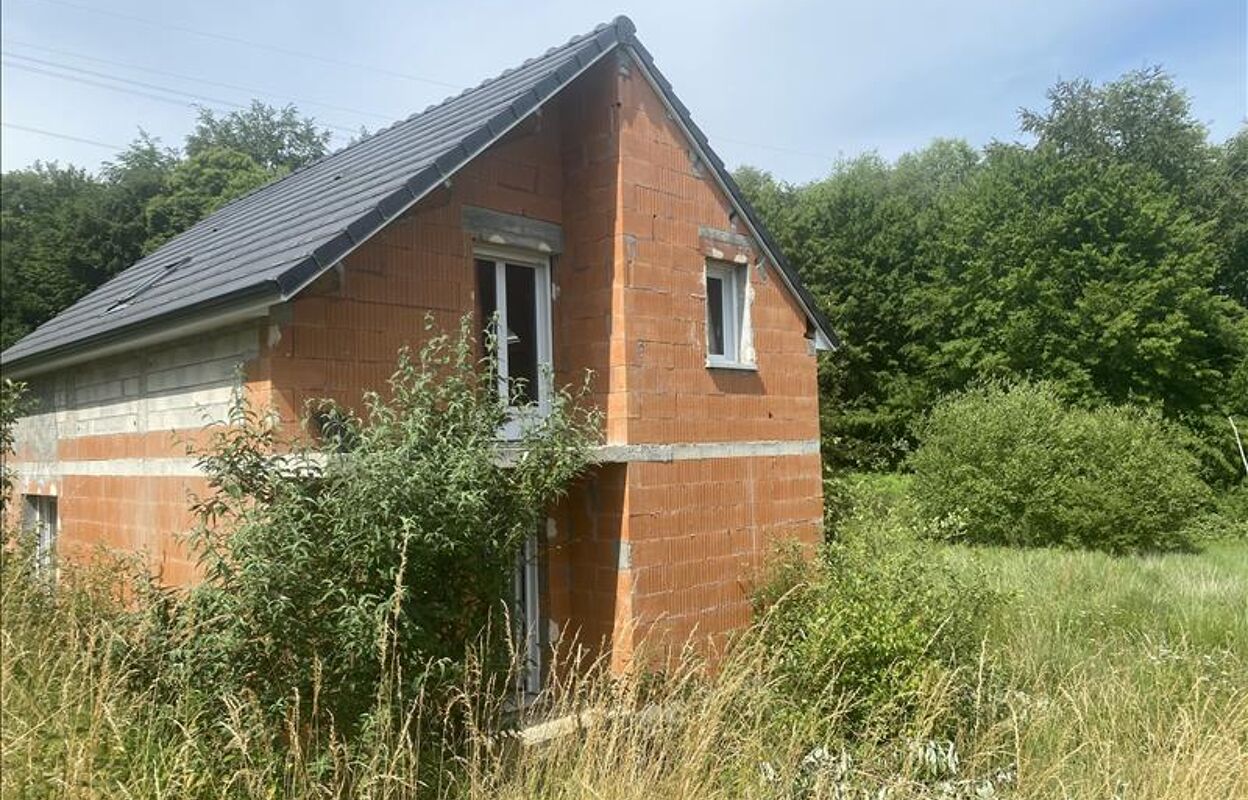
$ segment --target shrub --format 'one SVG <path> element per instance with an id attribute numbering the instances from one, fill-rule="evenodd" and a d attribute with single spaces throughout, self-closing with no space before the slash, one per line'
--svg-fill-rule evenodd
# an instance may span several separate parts
<path id="1" fill-rule="evenodd" d="M 914 472 L 913 494 L 920 510 L 930 516 L 956 515 L 964 522 L 966 539 L 974 543 L 1022 546 L 1056 546 L 1098 549 L 1116 553 L 1185 549 L 1192 545 L 1182 532 L 1187 523 L 1211 504 L 1211 492 L 1199 477 L 1197 461 L 1185 445 L 1182 432 L 1146 411 L 1129 407 L 1074 408 L 1064 403 L 1049 384 L 1022 384 L 1011 387 L 996 385 L 956 394 L 935 407 L 920 429 L 921 446 L 909 460 Z"/>
<path id="2" fill-rule="evenodd" d="M 780 655 L 776 675 L 785 694 L 807 706 L 815 703 L 827 717 L 888 726 L 911 718 L 923 690 L 938 675 L 977 660 L 988 612 L 995 600 L 971 568 L 952 566 L 935 544 L 925 541 L 904 509 L 858 497 L 852 513 L 815 560 L 805 561 L 796 553 L 782 553 L 755 597 L 759 611 L 766 613 L 758 629 Z M 870 494 L 872 486 L 859 483 L 853 491 Z"/>
<path id="3" fill-rule="evenodd" d="M 1185 530 L 1191 540 L 1198 543 L 1234 540 L 1248 540 L 1248 483 L 1241 483 L 1218 494 L 1213 510 L 1195 516 L 1188 524 Z"/>
<path id="4" fill-rule="evenodd" d="M 250 694 L 275 715 L 287 714 L 294 700 L 331 715 L 340 728 L 349 729 L 377 709 L 379 697 L 390 696 L 396 707 L 457 680 L 491 618 L 499 622 L 519 547 L 586 461 L 597 421 L 564 392 L 554 398 L 549 416 L 529 426 L 520 440 L 503 452 L 497 437 L 506 412 L 496 398 L 487 366 L 476 362 L 466 326 L 457 338 L 438 335 L 413 361 L 405 354 L 391 380 L 389 397 L 367 395 L 363 419 L 331 406 L 320 410 L 321 439 L 303 447 L 284 440 L 270 419 L 239 402 L 199 460 L 216 492 L 197 503 L 202 522 L 194 538 L 207 578 L 185 596 L 149 597 L 152 614 L 142 645 L 151 674 L 165 677 L 171 695 L 201 686 L 219 696 Z M 500 667 L 507 653 L 496 647 L 489 667 Z"/>
<path id="5" fill-rule="evenodd" d="M 10 523 L 8 508 L 13 486 L 12 474 L 9 465 L 9 458 L 13 451 L 14 439 L 14 431 L 18 419 L 29 407 L 25 384 L 4 377 L 0 382 L 0 521 L 0 525 L 7 527 Z"/>

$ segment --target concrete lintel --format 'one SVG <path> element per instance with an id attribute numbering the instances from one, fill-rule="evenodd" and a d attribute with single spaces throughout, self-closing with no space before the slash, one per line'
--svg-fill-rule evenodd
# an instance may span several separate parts
<path id="1" fill-rule="evenodd" d="M 751 240 L 748 236 L 738 233 L 714 228 L 707 226 L 699 226 L 699 237 L 705 239 L 731 245 L 741 249 L 753 249 L 753 244 Z"/>
<path id="2" fill-rule="evenodd" d="M 462 220 L 464 228 L 484 243 L 514 247 L 550 254 L 563 253 L 564 241 L 562 228 L 554 223 L 467 205 L 463 207 Z"/>
<path id="3" fill-rule="evenodd" d="M 818 439 L 803 440 L 783 440 L 697 443 L 604 445 L 596 449 L 595 460 L 599 463 L 653 462 L 668 462 L 688 460 L 809 455 L 819 453 L 820 444 Z"/>
<path id="4" fill-rule="evenodd" d="M 804 440 L 612 445 L 601 446 L 595 449 L 591 459 L 597 463 L 666 462 L 727 458 L 780 457 L 818 454 L 820 445 L 819 439 Z M 200 477 L 204 474 L 193 457 L 153 457 L 149 458 L 130 458 L 17 462 L 13 466 L 19 479 L 37 482 L 68 476 L 167 477 Z M 310 453 L 298 464 L 291 462 L 290 467 L 302 466 L 313 470 L 325 468 L 328 459 L 317 453 Z M 507 466 L 522 455 L 513 448 L 500 450 L 500 465 Z M 629 560 L 628 551 L 621 551 L 620 559 Z"/>

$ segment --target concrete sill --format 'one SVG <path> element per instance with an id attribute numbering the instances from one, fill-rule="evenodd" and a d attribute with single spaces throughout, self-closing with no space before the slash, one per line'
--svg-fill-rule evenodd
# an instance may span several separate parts
<path id="1" fill-rule="evenodd" d="M 705 364 L 707 369 L 715 369 L 741 371 L 757 372 L 758 368 L 756 364 L 742 362 L 718 361 L 707 360 Z"/>

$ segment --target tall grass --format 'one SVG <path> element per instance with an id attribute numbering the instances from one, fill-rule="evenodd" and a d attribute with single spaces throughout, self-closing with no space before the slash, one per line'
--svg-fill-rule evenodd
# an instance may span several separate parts
<path id="1" fill-rule="evenodd" d="M 14 567 L 15 556 L 6 553 L 3 589 L 3 775 L 0 784 L 4 797 L 435 797 L 439 798 L 550 797 L 833 797 L 851 789 L 894 787 L 895 796 L 927 796 L 938 783 L 971 788 L 964 775 L 990 772 L 1010 751 L 970 753 L 968 742 L 943 740 L 953 695 L 966 675 L 933 669 L 899 739 L 893 717 L 864 717 L 851 694 L 815 707 L 783 689 L 779 654 L 761 636 L 745 635 L 712 667 L 692 648 L 661 674 L 640 669 L 614 675 L 606 659 L 556 665 L 557 679 L 530 705 L 516 710 L 506 684 L 485 684 L 486 670 L 470 668 L 464 684 L 447 699 L 421 698 L 395 715 L 380 695 L 370 723 L 346 740 L 323 715 L 298 716 L 301 702 L 277 725 L 254 697 L 185 693 L 172 703 L 146 689 L 151 676 L 107 653 L 132 632 L 126 608 L 98 582 L 69 575 L 55 595 Z M 463 731 L 454 747 L 426 748 L 418 738 L 431 719 Z M 958 770 L 954 754 L 966 751 Z"/>
<path id="2" fill-rule="evenodd" d="M 510 713 L 508 692 L 481 683 L 478 670 L 445 702 L 422 698 L 399 714 L 381 713 L 348 741 L 323 716 L 291 714 L 277 725 L 252 698 L 237 695 L 208 704 L 189 692 L 173 703 L 151 696 L 125 658 L 104 658 L 126 629 L 126 610 L 101 579 L 70 574 L 55 595 L 17 568 L 13 553 L 3 556 L 0 795 L 7 797 L 125 797 L 612 798 L 1055 797 L 1230 798 L 1248 794 L 1248 547 L 1216 547 L 1204 555 L 1122 559 L 1089 553 L 948 549 L 945 556 L 983 574 L 1010 598 L 995 611 L 980 662 L 926 674 L 918 705 L 900 730 L 861 716 L 851 695 L 815 707 L 781 691 L 779 656 L 760 636 L 744 636 L 712 670 L 692 651 L 661 675 L 638 670 L 614 676 L 602 661 L 567 666 L 532 707 Z M 419 745 L 420 720 L 453 718 L 464 734 L 455 748 L 433 751 Z M 954 710 L 970 687 L 975 707 Z"/>
<path id="3" fill-rule="evenodd" d="M 1203 798 L 1248 797 L 1248 546 L 1241 542 L 1210 545 L 1203 554 L 1117 558 L 1101 554 L 1046 550 L 953 550 L 951 556 L 984 565 L 991 582 L 1014 598 L 998 610 L 988 642 L 1008 683 L 1000 688 L 1005 710 L 1016 726 L 1020 785 L 1039 796 Z"/>

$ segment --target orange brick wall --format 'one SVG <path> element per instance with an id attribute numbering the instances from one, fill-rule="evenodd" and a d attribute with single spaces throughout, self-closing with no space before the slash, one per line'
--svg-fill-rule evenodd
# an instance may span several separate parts
<path id="1" fill-rule="evenodd" d="M 271 382 L 278 406 L 287 416 L 297 416 L 309 399 L 329 398 L 356 406 L 364 389 L 384 390 L 401 347 L 419 348 L 427 339 L 426 318 L 431 317 L 437 331 L 455 331 L 463 317 L 476 311 L 473 236 L 461 226 L 463 207 L 470 205 L 559 224 L 563 222 L 564 188 L 561 158 L 562 102 L 555 102 L 455 174 L 448 187 L 437 190 L 344 259 L 343 267 L 330 272 L 290 303 L 289 321 L 274 325 L 274 335 L 259 364 Z M 590 287 L 572 280 L 571 295 L 590 294 Z M 562 259 L 556 259 L 552 277 L 557 284 L 562 278 Z M 555 354 L 566 381 L 571 379 L 564 359 Z M 555 300 L 556 320 L 567 304 Z"/>
<path id="2" fill-rule="evenodd" d="M 186 545 L 179 535 L 190 530 L 195 522 L 189 508 L 191 493 L 207 493 L 206 480 L 186 477 L 67 476 L 61 479 L 58 495 L 59 531 L 58 556 L 78 561 L 88 559 L 100 548 L 115 553 L 143 553 L 153 571 L 167 585 L 182 585 L 194 581 L 199 572 Z"/>
<path id="3" fill-rule="evenodd" d="M 748 623 L 751 611 L 750 596 L 755 581 L 776 543 L 787 538 L 809 544 L 817 539 L 822 512 L 819 455 L 723 458 L 629 465 L 627 516 L 630 536 L 631 603 L 635 624 L 631 644 L 678 648 L 691 639 L 705 637 L 717 638 Z"/>
<path id="4" fill-rule="evenodd" d="M 687 139 L 635 64 L 620 77 L 621 236 L 625 367 L 628 387 L 627 439 L 629 443 L 811 441 L 818 439 L 816 366 L 803 312 L 756 245 L 734 249 L 701 236 L 702 227 L 734 234 L 744 233 L 708 165 L 700 164 Z M 629 549 L 632 628 L 616 648 L 679 646 L 690 640 L 718 639 L 749 621 L 752 580 L 780 539 L 817 542 L 822 526 L 821 462 L 816 452 L 806 455 L 719 458 L 659 463 L 633 463 L 628 466 L 625 533 Z M 744 255 L 753 294 L 750 312 L 757 371 L 707 369 L 705 347 L 706 259 L 730 259 Z"/>
<path id="5" fill-rule="evenodd" d="M 698 234 L 701 226 L 743 234 L 724 193 L 716 185 L 709 167 L 696 162 L 686 138 L 638 68 L 621 79 L 621 227 L 626 247 L 623 267 L 625 343 L 623 350 L 629 383 L 628 442 L 643 442 L 810 439 L 819 436 L 815 360 L 805 336 L 806 318 L 772 266 L 748 269 L 755 297 L 750 311 L 758 366 L 756 373 L 706 368 L 704 267 L 713 250 Z M 752 266 L 760 259 L 759 251 L 744 251 Z"/>

